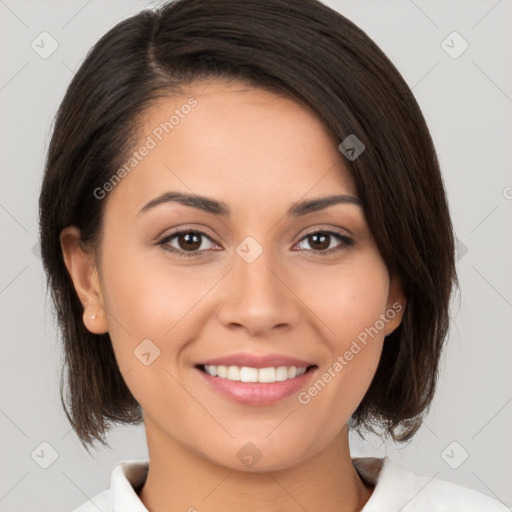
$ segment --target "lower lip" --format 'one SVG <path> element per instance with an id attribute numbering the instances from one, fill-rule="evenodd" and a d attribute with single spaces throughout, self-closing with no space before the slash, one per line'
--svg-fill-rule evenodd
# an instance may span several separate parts
<path id="1" fill-rule="evenodd" d="M 208 384 L 221 394 L 236 402 L 248 405 L 269 405 L 295 394 L 304 386 L 316 369 L 315 366 L 300 376 L 282 381 L 278 381 L 271 383 L 249 383 L 213 376 L 197 368 L 194 369 L 198 371 Z"/>

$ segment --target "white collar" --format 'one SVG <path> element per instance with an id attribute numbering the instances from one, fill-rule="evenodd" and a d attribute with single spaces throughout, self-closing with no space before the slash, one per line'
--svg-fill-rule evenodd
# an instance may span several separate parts
<path id="1" fill-rule="evenodd" d="M 113 512 L 149 512 L 144 505 L 137 494 L 141 489 L 146 480 L 149 467 L 149 460 L 127 460 L 120 463 L 115 467 L 112 473 L 110 489 L 112 502 Z"/>
<path id="2" fill-rule="evenodd" d="M 473 510 L 493 512 L 508 512 L 509 508 L 496 500 L 475 490 L 432 477 L 419 476 L 387 457 L 381 458 L 368 457 L 352 458 L 353 463 L 361 478 L 375 486 L 372 494 L 361 512 L 391 512 L 395 511 L 410 512 L 440 510 L 461 511 Z M 146 460 L 127 460 L 120 463 L 113 470 L 110 489 L 101 494 L 101 503 L 108 507 L 109 512 L 148 512 L 138 495 L 147 477 L 150 462 Z M 83 512 L 91 509 L 84 507 Z"/>

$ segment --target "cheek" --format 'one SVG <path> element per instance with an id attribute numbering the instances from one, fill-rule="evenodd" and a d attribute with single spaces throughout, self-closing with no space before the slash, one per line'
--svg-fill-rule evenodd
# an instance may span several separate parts
<path id="1" fill-rule="evenodd" d="M 389 278 L 386 267 L 376 251 L 367 251 L 358 254 L 337 266 L 321 269 L 309 274 L 307 283 L 303 283 L 300 295 L 318 317 L 325 328 L 322 334 L 329 344 L 333 356 L 345 352 L 353 339 L 364 339 L 364 333 L 378 322 L 379 332 L 383 336 L 383 331 L 379 316 L 386 313 L 389 289 Z"/>
<path id="2" fill-rule="evenodd" d="M 189 267 L 172 264 L 164 258 L 149 258 L 147 252 L 161 250 L 153 248 L 147 251 L 111 237 L 103 246 L 102 267 L 102 285 L 109 324 L 109 331 L 120 367 L 126 371 L 138 362 L 134 357 L 143 341 L 149 339 L 156 346 L 152 348 L 156 353 L 160 352 L 158 364 L 175 356 L 186 342 L 193 334 L 189 320 L 191 314 L 208 291 L 220 279 L 215 270 L 204 266 Z M 146 343 L 151 350 L 152 345 Z"/>
<path id="3" fill-rule="evenodd" d="M 322 336 L 331 358 L 317 372 L 317 376 L 311 387 L 305 390 L 300 402 L 319 411 L 323 411 L 320 416 L 329 412 L 339 420 L 339 424 L 334 421 L 331 428 L 336 430 L 358 406 L 369 386 L 377 368 L 383 347 L 386 323 L 382 318 L 386 316 L 389 286 L 389 279 L 386 267 L 377 253 L 370 253 L 355 260 L 352 265 L 330 272 L 329 276 L 316 276 L 316 291 L 310 293 L 307 300 L 320 318 L 324 327 Z"/>

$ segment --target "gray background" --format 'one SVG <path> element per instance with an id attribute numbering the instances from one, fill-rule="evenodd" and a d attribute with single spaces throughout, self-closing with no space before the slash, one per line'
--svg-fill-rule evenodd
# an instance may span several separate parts
<path id="1" fill-rule="evenodd" d="M 451 334 L 442 365 L 438 394 L 424 425 L 410 446 L 400 449 L 369 437 L 365 445 L 352 436 L 353 455 L 390 455 L 418 474 L 446 479 L 478 490 L 512 505 L 511 470 L 512 387 L 510 378 L 512 310 L 512 239 L 510 230 L 512 207 L 512 150 L 511 1 L 428 1 L 424 0 L 368 1 L 326 1 L 368 33 L 394 62 L 413 91 L 426 117 L 439 154 L 459 244 L 457 264 L 462 293 L 453 300 Z M 72 509 L 109 486 L 111 470 L 122 460 L 148 457 L 143 427 L 118 427 L 109 435 L 112 451 L 94 450 L 92 458 L 81 446 L 60 408 L 58 380 L 61 357 L 52 310 L 45 298 L 45 283 L 37 247 L 37 200 L 53 116 L 73 74 L 94 42 L 117 22 L 155 2 L 81 0 L 51 1 L 0 0 L 0 78 L 1 160 L 0 215 L 2 258 L 0 267 L 1 357 L 0 386 L 0 511 L 64 511 Z M 59 43 L 55 52 L 44 60 L 30 45 L 45 30 Z M 465 53 L 453 58 L 463 47 L 463 40 L 449 34 L 456 30 L 469 45 Z M 46 470 L 39 465 L 51 462 L 52 449 L 58 457 Z"/>

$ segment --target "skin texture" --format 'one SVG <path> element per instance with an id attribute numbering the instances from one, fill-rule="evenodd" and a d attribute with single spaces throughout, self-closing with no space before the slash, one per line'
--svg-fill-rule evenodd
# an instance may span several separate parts
<path id="1" fill-rule="evenodd" d="M 151 467 L 140 497 L 149 510 L 168 511 L 198 510 L 353 511 L 362 509 L 373 490 L 358 477 L 350 458 L 347 423 L 371 383 L 387 335 L 400 324 L 404 308 L 305 406 L 298 401 L 296 394 L 267 406 L 242 405 L 221 395 L 204 382 L 194 365 L 204 360 L 238 352 L 257 354 L 277 353 L 310 361 L 318 366 L 305 385 L 306 390 L 349 348 L 353 340 L 397 302 L 406 306 L 399 284 L 390 278 L 359 205 L 339 204 L 296 218 L 285 216 L 294 202 L 337 194 L 359 195 L 337 146 L 315 114 L 295 101 L 237 82 L 192 83 L 184 96 L 162 98 L 145 113 L 141 126 L 141 141 L 192 96 L 198 103 L 107 196 L 102 238 L 96 257 L 80 248 L 78 230 L 71 226 L 62 232 L 61 241 L 66 263 L 84 307 L 84 324 L 93 333 L 109 332 L 120 369 L 131 391 L 143 409 Z M 170 190 L 207 196 L 228 204 L 233 214 L 224 218 L 176 203 L 164 203 L 142 214 L 137 214 L 149 201 Z M 205 232 L 194 257 L 179 257 L 157 243 L 177 227 L 187 227 Z M 254 262 L 248 264 L 235 250 L 248 235 L 254 238 L 264 251 Z M 143 339 L 150 339 L 161 352 L 148 367 L 133 355 Z M 307 233 L 333 230 L 354 240 L 351 246 L 332 236 L 322 250 Z M 236 455 L 249 441 L 262 453 L 259 461 L 248 469 Z M 167 244 L 186 252 L 187 244 L 182 235 Z"/>

